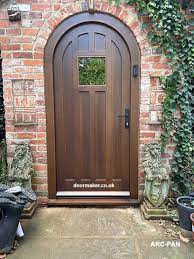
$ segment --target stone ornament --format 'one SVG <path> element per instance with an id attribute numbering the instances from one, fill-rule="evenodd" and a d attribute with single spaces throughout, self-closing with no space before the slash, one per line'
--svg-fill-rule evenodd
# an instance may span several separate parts
<path id="1" fill-rule="evenodd" d="M 31 189 L 31 176 L 34 171 L 33 168 L 32 154 L 31 153 L 29 144 L 25 143 L 21 143 L 16 146 L 14 157 L 9 170 L 8 175 L 8 180 L 11 185 L 14 186 L 18 185 L 24 188 Z"/>
<path id="2" fill-rule="evenodd" d="M 144 162 L 143 162 L 145 177 L 145 184 L 144 195 L 147 199 L 153 206 L 157 208 L 161 206 L 164 202 L 168 195 L 170 183 L 169 175 L 167 171 L 162 162 L 161 155 L 161 147 L 160 143 L 152 142 L 145 145 L 144 154 Z"/>
<path id="3" fill-rule="evenodd" d="M 14 3 L 10 5 L 7 10 L 9 19 L 11 22 L 18 21 L 22 20 L 21 19 L 21 11 L 19 9 L 18 5 L 15 3 Z"/>

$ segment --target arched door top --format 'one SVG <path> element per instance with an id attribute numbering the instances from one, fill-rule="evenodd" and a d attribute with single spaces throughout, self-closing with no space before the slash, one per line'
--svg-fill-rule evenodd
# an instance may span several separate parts
<path id="1" fill-rule="evenodd" d="M 132 60 L 136 61 L 136 63 L 140 63 L 140 50 L 137 42 L 135 37 L 133 33 L 124 23 L 113 16 L 105 13 L 104 13 L 99 12 L 94 14 L 84 13 L 76 14 L 64 20 L 63 22 L 58 25 L 49 38 L 47 43 L 45 47 L 45 62 L 48 60 L 52 59 L 55 49 L 62 36 L 74 27 L 84 23 L 93 23 L 91 22 L 103 24 L 109 26 L 122 36 L 126 43 L 132 56 L 131 55 Z"/>

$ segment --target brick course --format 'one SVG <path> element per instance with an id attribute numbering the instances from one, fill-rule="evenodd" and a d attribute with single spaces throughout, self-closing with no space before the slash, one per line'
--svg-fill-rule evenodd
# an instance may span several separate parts
<path id="1" fill-rule="evenodd" d="M 32 148 L 36 172 L 33 181 L 33 187 L 39 196 L 39 202 L 47 202 L 47 161 L 45 101 L 44 90 L 44 74 L 43 69 L 44 59 L 44 48 L 50 35 L 61 21 L 74 14 L 84 11 L 83 1 L 45 0 L 43 2 L 39 0 L 16 0 L 22 12 L 22 21 L 9 23 L 6 9 L 0 9 L 0 39 L 3 61 L 4 95 L 5 100 L 6 126 L 8 150 L 8 161 L 13 155 L 14 146 L 18 143 L 24 140 L 30 143 Z M 142 30 L 140 21 L 134 8 L 123 4 L 117 8 L 109 4 L 107 0 L 100 1 L 98 0 L 95 5 L 96 10 L 112 14 L 125 23 L 134 34 L 141 50 L 141 82 L 139 90 L 140 92 L 140 119 L 139 148 L 139 192 L 141 197 L 143 188 L 143 173 L 141 164 L 143 157 L 143 148 L 144 144 L 150 141 L 155 140 L 159 141 L 161 130 L 161 126 L 159 121 L 161 117 L 161 104 L 163 97 L 163 91 L 158 79 L 162 75 L 166 75 L 170 73 L 170 69 L 166 63 L 166 59 L 162 53 L 157 53 L 156 48 L 148 44 L 146 37 L 146 31 Z M 31 81 L 33 89 L 23 90 L 18 98 L 14 84 L 18 81 L 24 82 L 25 88 Z M 173 147 L 169 146 L 169 154 L 163 156 L 167 164 L 173 150 Z"/>

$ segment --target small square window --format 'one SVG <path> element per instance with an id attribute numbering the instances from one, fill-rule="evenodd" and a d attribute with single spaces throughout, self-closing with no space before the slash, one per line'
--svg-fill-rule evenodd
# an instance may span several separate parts
<path id="1" fill-rule="evenodd" d="M 105 84 L 105 57 L 78 57 L 79 77 L 79 85 L 83 86 L 94 85 L 104 86 Z"/>

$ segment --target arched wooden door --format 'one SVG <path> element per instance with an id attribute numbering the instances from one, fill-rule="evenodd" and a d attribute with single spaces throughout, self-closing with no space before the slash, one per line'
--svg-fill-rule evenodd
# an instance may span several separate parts
<path id="1" fill-rule="evenodd" d="M 52 59 L 52 78 L 53 86 L 52 99 L 53 107 L 48 106 L 52 111 L 53 117 L 54 149 L 50 146 L 47 148 L 53 150 L 54 154 L 54 172 L 48 173 L 53 180 L 53 173 L 56 180 L 50 184 L 51 192 L 51 198 L 67 198 L 94 197 L 99 199 L 105 198 L 114 198 L 128 197 L 137 198 L 137 143 L 138 129 L 137 125 L 138 121 L 138 105 L 134 106 L 138 91 L 133 84 L 138 79 L 133 76 L 133 67 L 139 63 L 138 59 L 134 65 L 131 53 L 127 43 L 120 33 L 106 23 L 106 15 L 98 14 L 103 16 L 104 23 L 100 20 L 91 21 L 87 19 L 83 22 L 79 23 L 80 16 L 75 16 L 74 18 L 78 25 L 72 27 L 61 35 L 54 49 Z M 51 119 L 48 112 L 47 121 Z M 83 14 L 86 16 L 91 17 L 89 14 Z"/>

